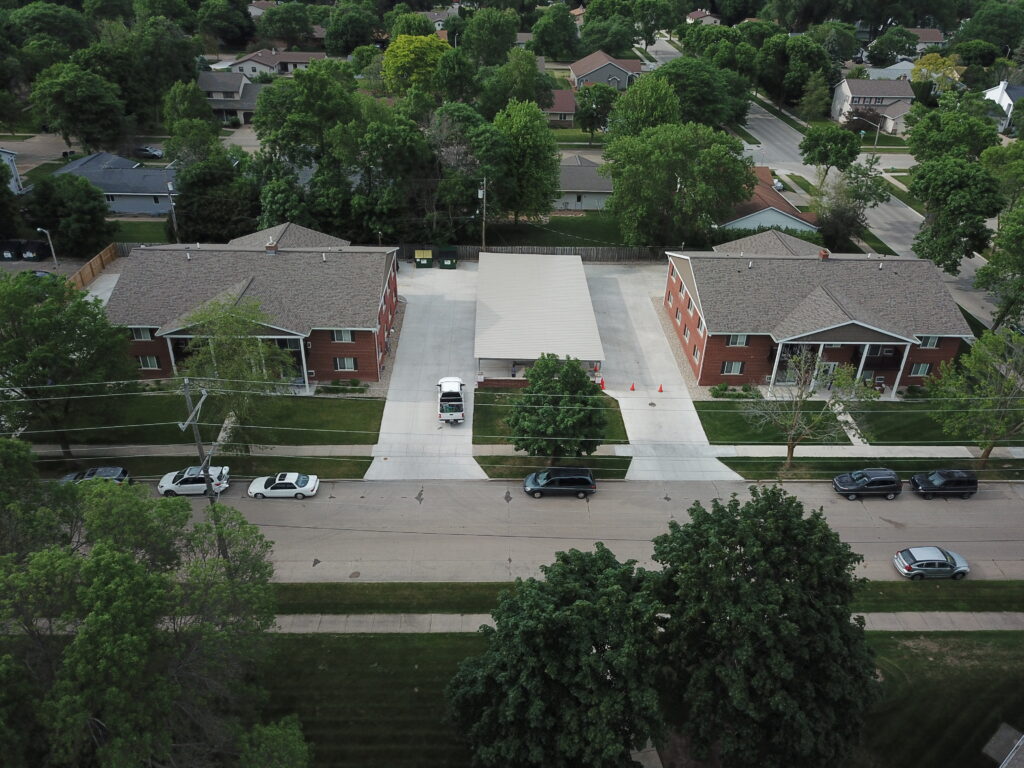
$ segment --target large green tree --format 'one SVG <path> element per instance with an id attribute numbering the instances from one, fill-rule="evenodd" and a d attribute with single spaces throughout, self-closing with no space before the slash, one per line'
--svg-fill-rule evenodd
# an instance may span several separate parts
<path id="1" fill-rule="evenodd" d="M 60 133 L 69 146 L 73 139 L 80 142 L 87 150 L 116 147 L 122 139 L 124 104 L 120 97 L 120 90 L 116 85 L 72 63 L 57 63 L 40 73 L 33 85 L 30 101 L 38 117 L 55 132 Z"/>
<path id="2" fill-rule="evenodd" d="M 230 0 L 203 0 L 196 14 L 197 24 L 199 32 L 231 46 L 243 46 L 252 36 L 255 30 L 255 25 L 244 4 Z"/>
<path id="3" fill-rule="evenodd" d="M 975 39 L 991 43 L 1002 49 L 1008 47 L 1012 49 L 1017 48 L 1024 33 L 1024 9 L 1020 4 L 998 0 L 988 0 L 982 2 L 961 26 L 955 37 L 957 42 Z"/>
<path id="4" fill-rule="evenodd" d="M 480 76 L 480 92 L 478 96 L 479 111 L 485 118 L 492 118 L 512 100 L 531 101 L 542 107 L 550 107 L 553 102 L 553 78 L 537 66 L 537 58 L 530 51 L 514 48 L 508 52 L 508 59 L 504 64 Z"/>
<path id="5" fill-rule="evenodd" d="M 981 449 L 981 462 L 984 467 L 994 448 L 1019 440 L 1024 431 L 1024 412 L 1020 405 L 1024 398 L 1024 335 L 1006 328 L 995 331 L 987 331 L 971 346 L 970 351 L 953 361 L 943 362 L 937 376 L 928 381 L 929 409 L 935 414 L 945 433 L 954 439 L 969 439 Z"/>
<path id="6" fill-rule="evenodd" d="M 281 40 L 289 47 L 296 45 L 309 37 L 312 32 L 312 27 L 309 17 L 308 6 L 301 2 L 287 2 L 266 9 L 258 18 L 256 22 L 256 32 L 262 40 Z"/>
<path id="7" fill-rule="evenodd" d="M 427 36 L 435 35 L 435 29 L 433 23 L 426 17 L 418 13 L 404 13 L 396 17 L 393 21 L 390 27 L 390 38 L 396 38 L 400 35 Z"/>
<path id="8" fill-rule="evenodd" d="M 996 234 L 986 262 L 976 273 L 975 287 L 988 291 L 996 297 L 996 312 L 993 321 L 994 329 L 1008 323 L 1020 326 L 1024 321 L 1024 206 L 1018 205 L 1001 216 L 999 229 Z"/>
<path id="9" fill-rule="evenodd" d="M 681 122 L 698 122 L 717 127 L 745 122 L 749 103 L 747 96 L 748 82 L 737 73 L 727 69 L 721 69 L 707 59 L 687 57 L 681 57 L 659 66 L 651 75 L 644 77 L 662 78 L 668 81 L 679 100 Z"/>
<path id="10" fill-rule="evenodd" d="M 528 384 L 514 403 L 506 420 L 515 448 L 533 456 L 560 457 L 590 455 L 599 447 L 604 438 L 607 423 L 600 389 L 589 377 L 577 360 L 570 358 L 563 361 L 553 354 L 545 354 L 531 365 L 526 374 Z"/>
<path id="11" fill-rule="evenodd" d="M 103 399 L 94 396 L 110 392 L 105 382 L 124 381 L 135 377 L 136 369 L 128 354 L 128 335 L 125 329 L 111 326 L 100 303 L 89 299 L 85 293 L 61 277 L 37 277 L 29 273 L 5 273 L 0 274 L 0 378 L 5 388 L 0 391 L 0 406 L 4 419 L 12 428 L 23 427 L 37 431 L 39 440 L 59 443 L 65 457 L 69 457 L 75 429 L 84 416 L 104 407 Z"/>
<path id="12" fill-rule="evenodd" d="M 619 94 L 618 90 L 611 86 L 604 83 L 593 83 L 579 88 L 575 94 L 576 108 L 575 119 L 580 128 L 589 133 L 591 142 L 596 131 L 606 129 L 610 115 Z"/>
<path id="13" fill-rule="evenodd" d="M 951 156 L 976 161 L 985 149 L 1000 144 L 995 125 L 987 115 L 992 103 L 984 99 L 978 94 L 967 92 L 951 91 L 940 95 L 937 108 L 930 109 L 922 104 L 913 105 L 906 119 L 908 127 L 907 143 L 913 155 L 921 163 L 944 156 Z"/>
<path id="14" fill-rule="evenodd" d="M 426 90 L 431 87 L 441 58 L 451 46 L 435 36 L 401 35 L 389 45 L 384 55 L 382 74 L 385 86 L 390 93 L 401 94 L 414 87 Z"/>
<path id="15" fill-rule="evenodd" d="M 494 119 L 493 125 L 504 141 L 511 163 L 507 166 L 505 177 L 500 184 L 499 200 L 501 207 L 513 214 L 513 219 L 516 224 L 521 216 L 536 216 L 548 213 L 558 193 L 560 164 L 557 146 L 544 114 L 535 103 L 512 100 Z"/>
<path id="16" fill-rule="evenodd" d="M 593 552 L 559 552 L 553 565 L 541 567 L 545 579 L 518 580 L 501 598 L 493 614 L 495 628 L 480 628 L 488 643 L 483 655 L 465 660 L 447 688 L 450 716 L 472 750 L 475 765 L 490 768 L 617 768 L 631 763 L 630 754 L 662 729 L 657 687 L 663 665 L 657 649 L 659 607 L 650 594 L 645 573 L 631 561 L 621 563 L 599 542 Z"/>
<path id="17" fill-rule="evenodd" d="M 555 3 L 545 10 L 532 29 L 534 53 L 558 61 L 571 61 L 575 55 L 578 43 L 578 30 L 574 19 L 569 12 L 568 6 L 563 3 Z"/>
<path id="18" fill-rule="evenodd" d="M 789 36 L 785 34 L 779 34 L 768 38 L 757 51 L 756 64 L 759 84 L 774 98 L 780 102 L 794 104 L 802 97 L 807 80 L 815 72 L 821 73 L 829 83 L 839 79 L 835 76 L 833 59 L 823 47 L 806 36 Z"/>
<path id="19" fill-rule="evenodd" d="M 519 25 L 519 19 L 515 12 L 510 9 L 483 8 L 475 13 L 469 21 L 460 41 L 460 47 L 464 47 L 471 56 L 480 64 L 484 66 L 498 65 L 505 61 L 508 51 L 514 46 Z"/>
<path id="20" fill-rule="evenodd" d="M 222 242 L 255 231 L 259 212 L 259 190 L 256 183 L 243 172 L 243 158 L 230 155 L 219 147 L 205 159 L 194 162 L 180 170 L 175 181 L 178 193 L 175 204 L 180 240 L 187 242 Z"/>
<path id="21" fill-rule="evenodd" d="M 588 55 L 596 51 L 603 51 L 613 56 L 623 54 L 630 50 L 636 35 L 635 28 L 630 19 L 617 17 L 608 19 L 589 18 L 590 7 L 587 11 L 588 17 L 581 30 L 579 51 L 580 55 Z"/>
<path id="22" fill-rule="evenodd" d="M 663 658 L 671 676 L 666 685 L 668 698 L 678 707 L 680 727 L 689 738 L 695 758 L 715 753 L 722 768 L 775 768 L 842 763 L 858 739 L 875 691 L 873 660 L 865 640 L 863 619 L 851 617 L 856 565 L 862 560 L 829 526 L 820 509 L 808 512 L 799 500 L 778 487 L 750 487 L 750 501 L 712 499 L 710 510 L 698 501 L 689 508 L 690 523 L 669 522 L 669 532 L 654 539 L 654 560 L 664 566 L 657 578 L 656 593 L 666 612 Z"/>
<path id="23" fill-rule="evenodd" d="M 853 164 L 835 179 L 826 179 L 824 183 L 819 185 L 819 194 L 814 199 L 814 209 L 818 216 L 822 234 L 828 247 L 839 249 L 853 237 L 861 235 L 867 224 L 865 211 L 890 199 L 889 187 L 880 170 L 878 156 L 872 154 L 862 163 Z"/>
<path id="24" fill-rule="evenodd" d="M 49 230 L 58 257 L 91 258 L 112 241 L 116 230 L 116 223 L 106 221 L 108 210 L 103 192 L 83 177 L 67 174 L 45 177 L 35 184 L 25 203 L 25 214 L 27 222 L 34 228 L 39 227 Z"/>
<path id="25" fill-rule="evenodd" d="M 175 124 L 180 120 L 189 119 L 198 119 L 213 124 L 217 121 L 204 94 L 198 87 L 196 83 L 179 81 L 172 84 L 164 97 L 163 106 L 163 117 L 164 125 L 169 132 L 173 132 Z"/>
<path id="26" fill-rule="evenodd" d="M 609 136 L 612 142 L 624 137 L 640 135 L 645 129 L 672 124 L 677 124 L 682 110 L 679 99 L 668 79 L 650 76 L 637 81 L 618 97 L 609 113 L 607 124 Z"/>
<path id="27" fill-rule="evenodd" d="M 898 25 L 889 28 L 881 35 L 873 41 L 868 50 L 868 58 L 872 65 L 879 67 L 884 67 L 894 64 L 900 56 L 915 56 L 918 39 L 916 35 L 903 27 Z"/>
<path id="28" fill-rule="evenodd" d="M 337 6 L 330 16 L 326 26 L 325 49 L 331 56 L 347 56 L 361 46 L 372 44 L 375 31 L 380 25 L 378 18 L 367 8 L 358 4 L 350 3 Z"/>
<path id="29" fill-rule="evenodd" d="M 845 172 L 856 160 L 860 151 L 860 141 L 858 135 L 833 123 L 818 125 L 812 125 L 807 131 L 799 146 L 802 159 L 807 164 L 817 166 L 819 174 L 819 184 L 823 183 L 832 167 Z"/>
<path id="30" fill-rule="evenodd" d="M 749 198 L 754 188 L 752 160 L 743 157 L 742 143 L 737 139 L 702 124 L 688 123 L 663 125 L 645 130 L 639 135 L 616 139 L 606 150 L 607 170 L 613 181 L 613 191 L 605 209 L 616 218 L 625 241 L 631 244 L 668 244 L 706 240 L 715 222 L 736 204 Z"/>

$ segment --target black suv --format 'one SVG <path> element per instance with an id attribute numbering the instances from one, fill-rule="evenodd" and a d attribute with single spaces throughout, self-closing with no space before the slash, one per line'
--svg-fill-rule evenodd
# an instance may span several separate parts
<path id="1" fill-rule="evenodd" d="M 867 468 L 846 474 L 839 475 L 833 479 L 832 484 L 835 491 L 851 500 L 855 500 L 862 496 L 883 496 L 888 499 L 893 499 L 902 492 L 902 481 L 893 470 L 885 468 Z"/>
<path id="2" fill-rule="evenodd" d="M 574 495 L 581 499 L 597 491 L 596 484 L 591 470 L 586 468 L 562 467 L 552 467 L 528 475 L 523 482 L 524 492 L 536 498 L 540 498 L 546 495 Z"/>
<path id="3" fill-rule="evenodd" d="M 910 484 L 913 490 L 918 493 L 925 499 L 930 499 L 936 496 L 958 496 L 964 499 L 968 499 L 977 492 L 978 486 L 977 475 L 972 471 L 951 469 L 953 470 L 936 470 L 931 472 L 912 475 L 910 479 Z"/>

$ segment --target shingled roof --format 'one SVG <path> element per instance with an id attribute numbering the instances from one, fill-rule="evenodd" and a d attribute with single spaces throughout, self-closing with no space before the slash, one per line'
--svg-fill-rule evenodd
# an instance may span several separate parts
<path id="1" fill-rule="evenodd" d="M 812 213 L 801 211 L 773 187 L 773 179 L 770 168 L 762 166 L 753 168 L 757 181 L 752 196 L 747 200 L 736 205 L 731 214 L 719 223 L 723 226 L 743 226 L 742 219 L 765 210 L 772 209 L 817 228 L 817 216 Z"/>
<path id="2" fill-rule="evenodd" d="M 712 250 L 725 253 L 756 254 L 760 257 L 769 256 L 817 256 L 821 249 L 818 245 L 777 230 L 771 229 L 725 243 L 712 246 Z"/>
<path id="3" fill-rule="evenodd" d="M 635 60 L 616 59 L 600 50 L 570 64 L 570 70 L 575 78 L 580 78 L 592 72 L 609 63 L 613 64 L 628 73 L 639 74 L 642 68 L 642 62 Z"/>
<path id="4" fill-rule="evenodd" d="M 682 272 L 692 270 L 698 301 L 710 334 L 769 334 L 778 342 L 845 326 L 856 331 L 858 341 L 866 332 L 874 338 L 894 337 L 911 341 L 922 335 L 971 337 L 972 333 L 947 290 L 938 270 L 931 262 L 910 258 L 857 255 L 831 255 L 826 259 L 804 256 L 786 257 L 717 252 L 712 254 L 668 254 L 675 267 Z"/>
<path id="5" fill-rule="evenodd" d="M 228 245 L 243 248 L 247 247 L 258 248 L 263 248 L 269 243 L 275 243 L 279 249 L 299 249 L 306 248 L 317 249 L 323 247 L 342 247 L 351 245 L 349 241 L 322 233 L 290 222 L 289 222 L 230 240 Z"/>
<path id="6" fill-rule="evenodd" d="M 141 195 L 164 196 L 168 195 L 168 183 L 174 181 L 176 173 L 174 168 L 154 168 L 145 166 L 135 161 L 108 153 L 95 153 L 73 161 L 55 171 L 53 175 L 68 174 L 84 178 L 103 192 L 112 195 Z"/>
<path id="7" fill-rule="evenodd" d="M 597 172 L 601 165 L 578 154 L 562 157 L 560 164 L 560 184 L 559 189 L 563 192 L 600 192 L 611 193 L 613 189 L 612 179 Z"/>

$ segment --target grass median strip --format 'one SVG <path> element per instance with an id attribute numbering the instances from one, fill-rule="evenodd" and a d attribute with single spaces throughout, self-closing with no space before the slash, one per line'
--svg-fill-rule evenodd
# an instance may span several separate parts
<path id="1" fill-rule="evenodd" d="M 761 141 L 754 136 L 744 127 L 737 124 L 729 126 L 729 130 L 736 134 L 742 141 L 752 145 L 760 145 Z"/>
<path id="2" fill-rule="evenodd" d="M 895 197 L 917 212 L 922 215 L 926 215 L 925 205 L 921 202 L 909 192 L 899 187 L 887 179 L 886 184 L 888 185 L 891 196 Z"/>
<path id="3" fill-rule="evenodd" d="M 806 133 L 807 127 L 802 124 L 773 105 L 758 96 L 755 95 L 750 98 L 767 111 L 784 122 L 792 128 L 802 134 Z"/>
<path id="4" fill-rule="evenodd" d="M 548 460 L 536 457 L 509 455 L 494 455 L 492 456 L 475 456 L 477 461 L 491 479 L 500 479 L 504 478 L 520 480 L 530 473 L 538 471 L 552 465 Z M 558 463 L 563 466 L 585 466 L 591 468 L 597 480 L 625 479 L 632 457 L 609 456 L 596 456 L 561 459 Z"/>
<path id="5" fill-rule="evenodd" d="M 516 388 L 477 389 L 474 395 L 473 433 L 473 444 L 508 443 L 511 432 L 504 420 L 511 411 L 511 406 L 523 391 Z M 608 423 L 604 443 L 627 443 L 628 439 L 617 400 L 601 393 L 600 407 L 604 408 Z"/>
<path id="6" fill-rule="evenodd" d="M 892 469 L 905 479 L 912 474 L 941 468 L 950 469 L 970 469 L 977 472 L 982 482 L 986 480 L 1024 480 L 1024 459 L 990 459 L 985 469 L 979 466 L 980 462 L 975 459 L 933 458 L 849 457 L 801 457 L 797 455 L 791 469 L 782 471 L 783 457 L 725 457 L 718 459 L 748 480 L 756 481 L 817 480 L 829 480 L 836 475 L 867 467 L 885 466 Z"/>

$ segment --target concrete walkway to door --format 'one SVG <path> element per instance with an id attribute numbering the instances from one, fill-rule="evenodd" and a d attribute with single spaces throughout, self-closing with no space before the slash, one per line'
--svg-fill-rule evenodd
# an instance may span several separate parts
<path id="1" fill-rule="evenodd" d="M 715 458 L 651 300 L 664 292 L 666 264 L 601 265 L 587 264 L 585 269 L 607 363 L 603 372 L 608 394 L 618 400 L 630 444 L 621 453 L 634 456 L 626 477 L 630 480 L 742 480 L 740 476 Z"/>

